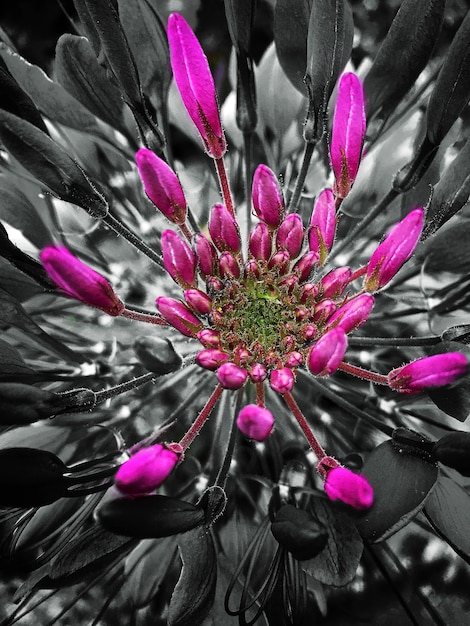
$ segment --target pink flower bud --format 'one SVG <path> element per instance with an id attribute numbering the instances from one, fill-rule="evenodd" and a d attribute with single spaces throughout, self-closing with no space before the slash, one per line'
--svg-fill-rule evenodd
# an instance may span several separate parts
<path id="1" fill-rule="evenodd" d="M 293 351 L 289 353 L 288 353 L 285 359 L 285 366 L 289 368 L 295 368 L 299 367 L 302 363 L 303 361 L 303 357 L 301 353 L 297 351 Z"/>
<path id="2" fill-rule="evenodd" d="M 337 222 L 335 201 L 333 193 L 331 189 L 325 189 L 320 194 L 314 205 L 313 211 L 310 223 L 309 240 L 309 248 L 319 254 L 319 261 L 321 265 L 325 262 L 328 253 L 333 245 Z"/>
<path id="3" fill-rule="evenodd" d="M 230 361 L 221 365 L 217 371 L 217 377 L 220 383 L 224 388 L 234 390 L 238 389 L 244 385 L 248 376 L 246 370 L 239 367 Z"/>
<path id="4" fill-rule="evenodd" d="M 334 328 L 326 333 L 317 341 L 308 354 L 307 366 L 312 374 L 322 376 L 327 376 L 331 374 L 336 370 L 343 359 L 347 346 L 347 337 L 344 331 L 340 328 Z"/>
<path id="5" fill-rule="evenodd" d="M 119 491 L 128 496 L 140 496 L 148 494 L 152 492 L 161 485 L 173 470 L 180 458 L 179 454 L 172 450 L 168 449 L 165 445 L 158 444 L 147 448 L 141 449 L 120 467 L 115 478 L 115 484 Z"/>
<path id="6" fill-rule="evenodd" d="M 284 220 L 279 227 L 276 237 L 276 246 L 280 249 L 285 249 L 289 254 L 291 259 L 297 257 L 300 251 L 303 242 L 304 232 L 302 221 L 298 214 L 289 214 Z"/>
<path id="7" fill-rule="evenodd" d="M 261 260 L 268 261 L 271 255 L 272 241 L 271 234 L 265 223 L 261 222 L 255 226 L 250 236 L 249 243 L 249 250 L 256 259 Z"/>
<path id="8" fill-rule="evenodd" d="M 252 382 L 257 383 L 262 382 L 266 379 L 267 375 L 267 371 L 265 365 L 258 363 L 254 363 L 251 367 L 249 373 Z"/>
<path id="9" fill-rule="evenodd" d="M 208 348 L 219 348 L 221 344 L 220 341 L 220 333 L 211 329 L 203 329 L 197 333 L 197 337 L 200 342 L 204 346 Z"/>
<path id="10" fill-rule="evenodd" d="M 351 73 L 343 74 L 340 81 L 334 116 L 330 152 L 332 165 L 335 177 L 335 193 L 340 198 L 345 198 L 349 192 L 355 180 L 361 158 L 362 148 L 366 127 L 364 104 L 364 97 L 362 85 L 357 76 Z"/>
<path id="11" fill-rule="evenodd" d="M 222 290 L 223 289 L 223 285 L 222 281 L 218 278 L 212 276 L 207 279 L 206 284 L 208 290 L 218 292 Z"/>
<path id="12" fill-rule="evenodd" d="M 284 203 L 281 191 L 275 175 L 270 168 L 262 164 L 257 167 L 254 174 L 252 188 L 252 198 L 254 210 L 259 219 L 266 223 L 269 226 L 275 228 L 281 223 L 284 213 Z"/>
<path id="13" fill-rule="evenodd" d="M 367 320 L 374 305 L 374 297 L 368 294 L 362 294 L 352 298 L 336 311 L 328 320 L 328 327 L 339 327 L 347 334 L 360 326 Z"/>
<path id="14" fill-rule="evenodd" d="M 215 204 L 212 208 L 209 221 L 209 231 L 213 242 L 220 251 L 227 251 L 238 252 L 241 246 L 240 237 L 237 222 L 224 205 L 220 204 Z"/>
<path id="15" fill-rule="evenodd" d="M 318 332 L 318 331 L 317 327 L 313 324 L 307 324 L 302 328 L 302 332 L 305 340 L 309 341 L 315 338 Z"/>
<path id="16" fill-rule="evenodd" d="M 399 368 L 392 370 L 388 375 L 388 383 L 390 387 L 402 393 L 407 394 L 417 393 L 426 388 L 444 386 L 450 384 L 467 373 L 468 366 L 466 357 L 462 353 L 456 352 L 451 352 L 443 354 L 439 354 L 428 357 L 424 357 Z"/>
<path id="17" fill-rule="evenodd" d="M 271 372 L 270 377 L 270 385 L 273 390 L 281 394 L 284 394 L 291 391 L 294 385 L 295 377 L 291 369 L 284 367 L 285 368 L 276 369 Z"/>
<path id="18" fill-rule="evenodd" d="M 250 275 L 258 279 L 260 275 L 260 271 L 259 266 L 256 260 L 252 259 L 245 264 L 244 269 L 244 275 L 246 276 L 250 276 Z"/>
<path id="19" fill-rule="evenodd" d="M 212 301 L 210 297 L 205 293 L 197 289 L 189 289 L 184 292 L 184 297 L 186 302 L 195 312 L 199 314 L 206 315 L 210 313 L 212 309 Z"/>
<path id="20" fill-rule="evenodd" d="M 221 366 L 221 365 L 229 360 L 230 356 L 226 353 L 220 350 L 216 349 L 207 349 L 199 352 L 196 357 L 196 361 L 200 366 L 210 370 L 215 370 Z"/>
<path id="21" fill-rule="evenodd" d="M 385 239 L 376 249 L 372 255 L 368 265 L 366 278 L 364 283 L 366 291 L 375 291 L 383 287 L 392 279 L 402 266 L 411 256 L 419 240 L 423 226 L 424 218 L 424 211 L 421 207 L 410 212 L 406 217 L 393 227 Z"/>
<path id="22" fill-rule="evenodd" d="M 265 408 L 252 404 L 251 404 L 244 407 L 240 412 L 237 418 L 237 425 L 241 432 L 248 437 L 256 441 L 263 441 L 271 434 L 274 423 L 274 418 L 271 412 Z"/>
<path id="23" fill-rule="evenodd" d="M 318 253 L 314 251 L 310 251 L 303 255 L 294 265 L 293 270 L 299 277 L 299 281 L 304 281 L 308 279 L 312 271 L 319 262 L 320 258 Z"/>
<path id="24" fill-rule="evenodd" d="M 178 300 L 167 297 L 158 297 L 156 300 L 156 306 L 163 317 L 175 328 L 184 335 L 187 336 L 194 337 L 198 331 L 202 330 L 203 326 L 202 322 L 191 312 L 185 304 Z"/>
<path id="25" fill-rule="evenodd" d="M 301 290 L 300 303 L 310 303 L 314 301 L 318 294 L 318 286 L 314 284 L 310 283 L 305 283 L 307 284 L 302 285 Z"/>
<path id="26" fill-rule="evenodd" d="M 319 302 L 315 307 L 314 311 L 313 320 L 314 321 L 320 324 L 324 323 L 336 312 L 337 306 L 335 302 L 329 299 L 324 299 Z"/>
<path id="27" fill-rule="evenodd" d="M 351 268 L 345 267 L 340 267 L 330 272 L 321 279 L 320 285 L 323 295 L 323 297 L 336 299 L 341 295 L 349 284 L 352 274 Z"/>
<path id="28" fill-rule="evenodd" d="M 232 253 L 225 251 L 220 255 L 219 260 L 220 270 L 221 276 L 229 278 L 240 278 L 240 267 L 236 259 Z"/>
<path id="29" fill-rule="evenodd" d="M 214 245 L 203 235 L 198 233 L 193 237 L 193 242 L 200 270 L 205 276 L 216 274 L 218 266 L 217 261 L 218 256 Z"/>
<path id="30" fill-rule="evenodd" d="M 136 164 L 146 193 L 149 198 L 164 215 L 171 221 L 177 224 L 183 224 L 186 219 L 187 207 L 185 197 L 179 181 L 176 175 L 166 162 L 161 159 L 150 150 L 142 147 L 136 154 Z"/>
<path id="31" fill-rule="evenodd" d="M 196 260 L 193 252 L 187 243 L 181 238 L 179 234 L 171 230 L 166 230 L 162 232 L 161 241 L 163 260 L 165 268 L 174 280 L 184 288 L 195 285 Z"/>
<path id="32" fill-rule="evenodd" d="M 364 476 L 357 474 L 346 468 L 342 467 L 336 467 L 328 471 L 324 487 L 326 493 L 331 500 L 339 500 L 357 509 L 364 510 L 370 508 L 373 503 L 374 493 L 372 487 Z"/>
<path id="33" fill-rule="evenodd" d="M 119 316 L 125 307 L 106 278 L 85 264 L 72 254 L 65 247 L 51 246 L 43 249 L 39 255 L 43 267 L 57 286 L 70 296 L 84 303 L 102 310 L 112 316 Z"/>
<path id="34" fill-rule="evenodd" d="M 276 269 L 280 275 L 284 274 L 288 270 L 290 263 L 290 257 L 288 251 L 282 250 L 273 255 L 270 260 L 268 264 L 269 269 Z"/>
<path id="35" fill-rule="evenodd" d="M 225 152 L 226 148 L 225 138 L 221 125 L 216 90 L 207 59 L 196 37 L 187 23 L 181 15 L 174 13 L 168 18 L 168 35 L 171 64 L 176 84 L 188 113 L 200 134 L 207 152 L 214 158 L 221 158 Z"/>

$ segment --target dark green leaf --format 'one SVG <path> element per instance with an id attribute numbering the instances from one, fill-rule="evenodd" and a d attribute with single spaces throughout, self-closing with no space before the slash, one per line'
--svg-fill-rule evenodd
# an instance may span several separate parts
<path id="1" fill-rule="evenodd" d="M 97 129 L 96 119 L 89 111 L 59 84 L 51 80 L 41 68 L 28 62 L 20 56 L 13 53 L 4 46 L 0 46 L 0 52 L 8 68 L 20 86 L 32 99 L 39 110 L 51 120 L 72 128 L 84 131 L 93 132 Z"/>
<path id="2" fill-rule="evenodd" d="M 58 404 L 56 395 L 50 391 L 41 389 L 33 386 L 20 383 L 0 383 L 0 424 L 10 424 L 19 425 L 33 422 L 52 415 L 57 411 Z"/>
<path id="3" fill-rule="evenodd" d="M 434 145 L 438 145 L 453 125 L 470 98 L 470 10 L 463 21 L 450 47 L 432 93 L 427 110 L 427 136 Z"/>
<path id="4" fill-rule="evenodd" d="M 435 530 L 463 559 L 470 563 L 470 495 L 454 481 L 447 477 L 440 477 L 424 508 L 424 512 Z"/>
<path id="5" fill-rule="evenodd" d="M 440 30 L 446 0 L 403 0 L 388 33 L 377 54 L 373 64 L 366 77 L 364 83 L 366 110 L 368 118 L 381 109 L 384 119 L 393 111 L 406 93 L 414 84 L 419 75 L 425 67 L 430 57 Z"/>
<path id="6" fill-rule="evenodd" d="M 305 77 L 309 100 L 309 108 L 305 125 L 304 136 L 307 140 L 319 140 L 325 130 L 325 119 L 328 102 L 338 77 L 345 65 L 351 54 L 354 28 L 351 8 L 346 0 L 313 0 L 308 32 L 307 49 L 307 67 Z"/>
<path id="7" fill-rule="evenodd" d="M 34 207 L 25 195 L 13 184 L 4 176 L 0 176 L 0 217 L 8 224 L 21 231 L 25 237 L 39 248 L 49 245 L 52 240 L 52 235 L 51 235 Z"/>
<path id="8" fill-rule="evenodd" d="M 391 441 L 385 441 L 372 451 L 365 463 L 361 473 L 367 478 L 374 490 L 374 504 L 356 524 L 363 538 L 369 541 L 376 542 L 386 539 L 409 523 L 412 518 L 421 510 L 436 482 L 438 475 L 438 466 L 427 462 L 416 455 L 407 453 L 395 448 Z"/>
<path id="9" fill-rule="evenodd" d="M 302 95 L 306 96 L 306 89 L 304 78 L 307 66 L 307 40 L 310 16 L 312 10 L 313 0 L 277 0 L 274 13 L 274 38 L 277 54 L 280 64 L 286 75 L 294 86 Z"/>
<path id="10" fill-rule="evenodd" d="M 232 43 L 238 53 L 249 55 L 250 51 L 251 39 L 256 7 L 256 0 L 224 0 L 226 19 Z M 275 11 L 280 10 L 276 7 L 280 2 L 277 2 Z M 291 5 L 295 5 L 295 2 L 291 2 Z"/>
<path id="11" fill-rule="evenodd" d="M 438 183 L 434 186 L 431 198 L 426 213 L 426 220 L 421 239 L 423 240 L 435 233 L 438 229 L 467 204 L 470 196 L 470 142 L 468 140 L 457 156 L 445 170 Z"/>
<path id="12" fill-rule="evenodd" d="M 354 578 L 363 550 L 363 543 L 352 518 L 339 510 L 332 503 L 321 497 L 314 497 L 311 502 L 311 512 L 326 529 L 328 533 L 328 541 L 325 548 L 314 558 L 300 563 L 302 569 L 315 579 L 324 584 L 336 586 L 342 586 L 348 583 Z"/>
<path id="13" fill-rule="evenodd" d="M 178 542 L 182 563 L 181 574 L 170 601 L 168 617 L 168 626 L 200 626 L 209 613 L 214 599 L 217 574 L 217 565 L 215 548 L 211 533 L 203 528 L 197 528 L 180 536 Z"/>
<path id="14" fill-rule="evenodd" d="M 298 560 L 307 560 L 313 558 L 326 547 L 328 539 L 328 534 L 326 528 L 315 518 L 305 510 L 297 508 L 290 504 L 284 504 L 276 514 L 275 518 L 271 525 L 271 531 L 276 540 Z"/>
<path id="15" fill-rule="evenodd" d="M 461 431 L 447 433 L 434 443 L 433 450 L 435 459 L 441 463 L 456 470 L 464 476 L 470 476 L 470 433 Z"/>
<path id="16" fill-rule="evenodd" d="M 115 128 L 122 130 L 122 100 L 118 88 L 109 81 L 105 71 L 99 64 L 89 42 L 86 38 L 68 34 L 64 34 L 59 39 L 56 48 L 55 68 L 57 79 L 61 85 L 90 111 L 95 115 Z"/>

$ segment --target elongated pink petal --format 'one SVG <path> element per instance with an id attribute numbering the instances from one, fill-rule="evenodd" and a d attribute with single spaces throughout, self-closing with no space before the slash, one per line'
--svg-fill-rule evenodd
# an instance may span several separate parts
<path id="1" fill-rule="evenodd" d="M 56 285 L 70 296 L 84 303 L 102 310 L 112 316 L 119 316 L 125 307 L 106 278 L 81 261 L 73 255 L 65 247 L 51 246 L 43 249 L 39 254 L 42 265 Z"/>
<path id="2" fill-rule="evenodd" d="M 212 275 L 218 271 L 217 252 L 214 246 L 204 235 L 198 233 L 193 237 L 193 242 L 198 262 L 199 268 L 204 275 L 208 276 Z"/>
<path id="3" fill-rule="evenodd" d="M 347 346 L 347 337 L 344 331 L 340 328 L 334 328 L 323 335 L 315 344 L 309 352 L 307 364 L 310 371 L 313 375 L 327 376 L 331 374 L 336 370 L 343 359 Z"/>
<path id="4" fill-rule="evenodd" d="M 340 267 L 330 272 L 320 280 L 320 285 L 323 292 L 323 297 L 328 298 L 338 298 L 344 291 L 348 285 L 352 275 L 352 270 L 348 267 Z"/>
<path id="5" fill-rule="evenodd" d="M 268 409 L 252 404 L 245 406 L 240 412 L 237 418 L 237 425 L 241 432 L 248 437 L 256 441 L 263 441 L 271 434 L 274 423 L 274 418 L 272 414 Z"/>
<path id="6" fill-rule="evenodd" d="M 177 224 L 183 224 L 186 218 L 187 208 L 185 197 L 177 176 L 170 167 L 166 163 L 150 150 L 142 147 L 136 154 L 136 161 L 138 170 L 143 183 L 145 191 L 148 197 L 169 220 Z"/>
<path id="7" fill-rule="evenodd" d="M 179 460 L 180 455 L 161 444 L 157 444 L 148 448 L 141 449 L 120 467 L 115 478 L 115 484 L 119 491 L 126 495 L 135 497 L 145 495 L 150 493 L 160 486 L 173 470 Z"/>
<path id="8" fill-rule="evenodd" d="M 184 298 L 186 302 L 195 312 L 199 314 L 206 315 L 210 313 L 212 309 L 212 301 L 210 297 L 205 293 L 198 289 L 189 289 L 184 292 Z"/>
<path id="9" fill-rule="evenodd" d="M 375 291 L 383 287 L 392 279 L 402 266 L 411 256 L 419 240 L 422 231 L 424 219 L 424 209 L 418 208 L 409 213 L 406 217 L 393 227 L 385 239 L 376 249 L 372 255 L 368 265 L 364 288 L 368 291 Z"/>
<path id="10" fill-rule="evenodd" d="M 230 357 L 227 353 L 218 349 L 214 348 L 209 348 L 199 352 L 196 357 L 196 361 L 200 366 L 210 370 L 215 370 L 221 366 L 225 362 L 229 361 Z"/>
<path id="11" fill-rule="evenodd" d="M 372 507 L 374 495 L 372 487 L 364 476 L 357 474 L 346 468 L 342 467 L 337 467 L 332 469 L 328 472 L 324 487 L 326 493 L 331 500 L 339 500 L 355 508 L 362 510 Z"/>
<path id="12" fill-rule="evenodd" d="M 281 223 L 284 213 L 284 202 L 280 188 L 276 177 L 273 171 L 265 165 L 262 164 L 257 167 L 254 174 L 252 186 L 252 198 L 254 210 L 259 219 L 266 223 L 269 227 L 276 228 Z"/>
<path id="13" fill-rule="evenodd" d="M 334 196 L 332 189 L 325 189 L 320 194 L 315 202 L 310 223 L 309 238 L 309 246 L 310 250 L 319 253 L 320 264 L 324 263 L 329 252 L 333 244 L 335 235 L 337 218 L 336 217 L 336 209 Z"/>
<path id="14" fill-rule="evenodd" d="M 207 59 L 195 35 L 183 17 L 176 13 L 169 15 L 168 24 L 168 35 L 171 63 L 175 81 L 189 115 L 199 132 L 208 153 L 214 158 L 221 158 L 225 152 L 226 148 L 225 136 L 222 129 L 215 86 Z"/>
<path id="15" fill-rule="evenodd" d="M 444 386 L 452 383 L 462 376 L 466 374 L 468 369 L 468 363 L 466 358 L 462 353 L 456 352 L 435 355 L 428 357 L 424 357 L 399 368 L 392 370 L 388 375 L 388 383 L 390 387 L 402 393 L 409 394 L 417 393 L 426 388 Z"/>
<path id="16" fill-rule="evenodd" d="M 164 266 L 168 272 L 177 283 L 186 288 L 195 285 L 196 267 L 196 259 L 194 254 L 190 247 L 181 237 L 178 233 L 170 230 L 166 230 L 162 232 L 161 241 Z"/>
<path id="17" fill-rule="evenodd" d="M 361 82 L 354 73 L 348 73 L 343 75 L 340 82 L 334 116 L 330 152 L 332 165 L 335 177 L 335 192 L 338 197 L 343 198 L 347 196 L 356 177 L 361 158 L 362 148 L 366 127 L 363 90 Z"/>

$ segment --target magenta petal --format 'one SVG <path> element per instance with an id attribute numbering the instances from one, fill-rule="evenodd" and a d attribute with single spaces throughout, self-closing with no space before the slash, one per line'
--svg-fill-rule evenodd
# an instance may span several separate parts
<path id="1" fill-rule="evenodd" d="M 357 474 L 346 468 L 342 467 L 337 467 L 329 470 L 324 486 L 325 492 L 332 501 L 339 500 L 355 508 L 362 510 L 370 508 L 373 503 L 373 499 L 374 495 L 372 487 L 364 476 Z"/>
<path id="2" fill-rule="evenodd" d="M 174 468 L 180 457 L 177 453 L 167 448 L 163 445 L 158 444 L 147 448 L 141 449 L 119 468 L 115 478 L 116 488 L 125 495 L 136 496 L 149 494 L 162 484 Z"/>
<path id="3" fill-rule="evenodd" d="M 210 370 L 215 370 L 221 366 L 225 362 L 229 361 L 230 356 L 227 353 L 215 348 L 209 348 L 199 352 L 196 357 L 196 361 L 200 366 Z"/>
<path id="4" fill-rule="evenodd" d="M 297 257 L 300 251 L 303 242 L 304 232 L 302 221 L 298 214 L 289 214 L 279 227 L 276 237 L 276 245 L 278 249 L 285 249 L 289 254 L 291 258 Z"/>
<path id="5" fill-rule="evenodd" d="M 356 329 L 364 323 L 368 318 L 372 310 L 374 303 L 374 297 L 368 294 L 362 294 L 352 298 L 336 311 L 328 320 L 328 327 L 340 327 L 346 334 Z"/>
<path id="6" fill-rule="evenodd" d="M 291 391 L 293 387 L 295 382 L 295 378 L 294 374 L 291 369 L 286 367 L 284 368 L 276 369 L 271 372 L 270 379 L 270 385 L 273 390 L 281 394 L 284 394 Z"/>
<path id="7" fill-rule="evenodd" d="M 250 236 L 249 243 L 249 250 L 256 259 L 261 260 L 268 261 L 271 255 L 272 243 L 271 234 L 266 224 L 260 221 L 254 228 Z"/>
<path id="8" fill-rule="evenodd" d="M 251 404 L 244 407 L 240 412 L 237 418 L 237 425 L 241 432 L 248 437 L 256 441 L 263 441 L 271 434 L 274 423 L 274 418 L 272 414 L 268 409 L 252 404 Z"/>
<path id="9" fill-rule="evenodd" d="M 65 247 L 51 246 L 43 249 L 40 253 L 40 259 L 44 268 L 56 285 L 72 297 L 91 306 L 98 308 L 113 316 L 118 316 L 123 312 L 124 306 L 107 279 L 73 255 Z"/>
<path id="10" fill-rule="evenodd" d="M 206 149 L 213 158 L 223 157 L 226 147 L 225 139 L 221 124 L 215 86 L 207 59 L 198 40 L 184 18 L 176 13 L 169 15 L 168 24 L 168 35 L 171 63 L 175 81 L 189 115 L 197 128 L 201 136 Z"/>
<path id="11" fill-rule="evenodd" d="M 367 273 L 365 281 L 365 288 L 369 291 L 375 291 L 383 287 L 392 279 L 402 266 L 411 256 L 419 240 L 422 231 L 424 219 L 424 209 L 418 208 L 409 213 L 406 217 L 393 227 L 385 239 L 376 249 L 372 255 L 368 265 Z"/>
<path id="12" fill-rule="evenodd" d="M 340 82 L 333 123 L 332 136 L 330 149 L 331 161 L 336 181 L 335 192 L 340 198 L 344 198 L 348 193 L 356 177 L 361 158 L 362 148 L 366 127 L 363 90 L 361 82 L 354 73 L 348 73 L 343 75 Z"/>
<path id="13" fill-rule="evenodd" d="M 204 235 L 197 233 L 193 239 L 194 246 L 197 257 L 199 268 L 204 275 L 209 276 L 217 272 L 217 252 L 214 246 Z"/>
<path id="14" fill-rule="evenodd" d="M 419 392 L 426 388 L 444 386 L 452 383 L 459 378 L 467 373 L 468 365 L 467 359 L 462 353 L 456 352 L 435 355 L 428 357 L 424 357 L 399 368 L 392 370 L 388 375 L 388 383 L 390 387 L 402 393 L 410 394 Z"/>
<path id="15" fill-rule="evenodd" d="M 146 193 L 149 198 L 168 219 L 177 224 L 182 224 L 185 222 L 187 209 L 185 197 L 177 176 L 170 167 L 166 163 L 150 150 L 142 147 L 135 155 L 138 170 Z"/>

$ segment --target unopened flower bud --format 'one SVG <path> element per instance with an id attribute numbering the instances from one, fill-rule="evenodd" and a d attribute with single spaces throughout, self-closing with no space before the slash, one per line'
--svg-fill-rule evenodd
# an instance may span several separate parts
<path id="1" fill-rule="evenodd" d="M 203 329 L 197 333 L 197 337 L 200 342 L 204 346 L 208 348 L 216 348 L 220 347 L 220 333 L 211 329 Z"/>
<path id="2" fill-rule="evenodd" d="M 318 253 L 314 251 L 310 251 L 303 255 L 295 264 L 292 270 L 298 275 L 301 282 L 307 280 L 315 267 L 319 262 L 320 258 Z"/>
<path id="3" fill-rule="evenodd" d="M 160 486 L 166 479 L 179 461 L 181 455 L 170 449 L 165 445 L 157 444 L 150 447 L 141 449 L 120 467 L 115 477 L 115 483 L 118 490 L 122 493 L 128 496 L 136 497 L 148 494 L 152 492 Z"/>
<path id="4" fill-rule="evenodd" d="M 237 252 L 240 250 L 241 244 L 237 222 L 224 205 L 218 203 L 213 206 L 211 211 L 208 225 L 210 234 L 213 242 L 220 251 L 226 251 Z"/>
<path id="5" fill-rule="evenodd" d="M 196 361 L 200 366 L 210 370 L 215 370 L 220 367 L 224 363 L 230 360 L 230 355 L 216 348 L 209 348 L 199 352 L 196 357 Z"/>
<path id="6" fill-rule="evenodd" d="M 265 223 L 261 222 L 256 225 L 251 233 L 249 241 L 249 250 L 255 259 L 268 261 L 271 255 L 272 241 L 271 233 Z"/>
<path id="7" fill-rule="evenodd" d="M 270 375 L 270 385 L 273 390 L 281 394 L 284 394 L 291 391 L 293 387 L 295 382 L 295 378 L 294 374 L 290 368 L 286 367 L 282 368 L 273 370 Z"/>
<path id="8" fill-rule="evenodd" d="M 137 338 L 134 344 L 134 350 L 138 358 L 145 368 L 152 372 L 161 375 L 176 371 L 180 368 L 182 361 L 181 357 L 177 354 L 169 340 L 164 338 L 149 336 Z"/>
<path id="9" fill-rule="evenodd" d="M 261 163 L 257 168 L 254 174 L 252 188 L 252 198 L 254 210 L 259 219 L 266 223 L 270 227 L 275 228 L 279 226 L 283 218 L 284 212 L 284 203 L 281 191 L 275 175 L 270 168 Z"/>
<path id="10" fill-rule="evenodd" d="M 320 287 L 323 297 L 336 299 L 341 295 L 349 284 L 352 274 L 350 267 L 340 267 L 330 272 L 323 277 L 320 282 Z"/>
<path id="11" fill-rule="evenodd" d="M 217 253 L 213 244 L 202 234 L 199 233 L 195 235 L 194 234 L 193 243 L 197 258 L 199 268 L 204 275 L 209 276 L 218 273 Z"/>
<path id="12" fill-rule="evenodd" d="M 315 344 L 310 351 L 308 356 L 307 365 L 311 373 L 315 375 L 326 376 L 330 375 L 336 370 L 343 359 L 347 346 L 347 336 L 341 328 L 334 328 L 323 335 Z"/>
<path id="13" fill-rule="evenodd" d="M 214 158 L 221 158 L 226 151 L 226 143 L 220 119 L 216 90 L 207 59 L 196 37 L 187 23 L 181 15 L 174 13 L 168 18 L 168 35 L 171 63 L 176 84 L 188 113 L 200 134 L 207 152 Z"/>
<path id="14" fill-rule="evenodd" d="M 288 252 L 291 259 L 297 257 L 300 251 L 303 242 L 304 232 L 302 221 L 298 214 L 289 214 L 283 221 L 279 227 L 276 236 L 276 245 L 278 249 L 284 249 Z"/>
<path id="15" fill-rule="evenodd" d="M 220 255 L 219 259 L 220 273 L 222 277 L 231 278 L 239 278 L 241 273 L 239 264 L 234 256 L 231 252 L 225 251 Z"/>
<path id="16" fill-rule="evenodd" d="M 444 386 L 452 383 L 462 376 L 466 374 L 468 366 L 466 357 L 461 352 L 451 352 L 443 354 L 439 354 L 428 357 L 424 357 L 399 368 L 392 370 L 388 375 L 388 383 L 390 387 L 402 393 L 409 394 L 417 393 L 427 388 Z"/>
<path id="17" fill-rule="evenodd" d="M 328 320 L 328 327 L 340 327 L 347 334 L 362 325 L 367 320 L 374 305 L 374 297 L 368 294 L 362 294 L 352 298 L 336 311 Z"/>
<path id="18" fill-rule="evenodd" d="M 276 269 L 281 275 L 287 272 L 290 262 L 290 257 L 288 251 L 282 250 L 273 255 L 268 264 L 269 269 Z"/>
<path id="19" fill-rule="evenodd" d="M 324 299 L 315 305 L 313 319 L 316 323 L 321 324 L 325 323 L 335 312 L 337 308 L 336 303 L 332 300 L 328 299 Z"/>
<path id="20" fill-rule="evenodd" d="M 322 265 L 325 261 L 329 251 L 333 245 L 337 222 L 335 201 L 333 193 L 331 189 L 325 189 L 320 194 L 314 205 L 313 211 L 310 223 L 309 238 L 309 246 L 310 250 L 318 253 L 319 257 L 319 263 Z"/>
<path id="21" fill-rule="evenodd" d="M 205 293 L 197 289 L 189 289 L 184 292 L 184 298 L 187 304 L 195 311 L 199 314 L 206 315 L 210 313 L 212 309 L 212 301 L 210 297 Z"/>
<path id="22" fill-rule="evenodd" d="M 262 382 L 266 379 L 267 375 L 267 371 L 265 365 L 258 363 L 254 363 L 251 367 L 249 372 L 252 382 L 257 383 Z"/>
<path id="23" fill-rule="evenodd" d="M 112 316 L 119 316 L 125 307 L 106 278 L 82 262 L 74 256 L 64 247 L 51 246 L 43 249 L 40 254 L 40 259 L 46 271 L 57 286 L 70 296 L 84 303 L 102 310 Z"/>
<path id="24" fill-rule="evenodd" d="M 274 423 L 274 418 L 272 414 L 268 409 L 252 404 L 245 406 L 240 412 L 237 418 L 237 425 L 241 432 L 248 437 L 256 441 L 263 441 L 271 434 Z"/>
<path id="25" fill-rule="evenodd" d="M 336 467 L 329 470 L 325 481 L 324 488 L 326 493 L 331 500 L 339 500 L 357 509 L 364 510 L 368 509 L 372 506 L 374 495 L 372 487 L 364 476 L 355 473 L 344 467 Z"/>
<path id="26" fill-rule="evenodd" d="M 221 385 L 225 388 L 234 390 L 238 389 L 244 385 L 248 376 L 246 370 L 239 367 L 230 361 L 221 365 L 217 371 L 217 377 Z"/>
<path id="27" fill-rule="evenodd" d="M 301 353 L 297 351 L 292 351 L 286 355 L 285 362 L 285 366 L 289 368 L 295 368 L 299 367 L 302 363 L 303 361 L 303 357 Z"/>
<path id="28" fill-rule="evenodd" d="M 372 255 L 367 267 L 367 273 L 364 285 L 366 290 L 371 292 L 376 291 L 384 286 L 392 279 L 402 266 L 411 256 L 419 240 L 422 231 L 424 219 L 424 210 L 419 208 L 410 212 L 406 217 L 393 227 L 385 239 L 376 249 Z"/>
<path id="29" fill-rule="evenodd" d="M 165 230 L 162 234 L 161 239 L 162 251 L 165 268 L 174 280 L 183 287 L 187 288 L 195 285 L 196 260 L 193 252 L 187 243 L 181 238 L 179 234 L 171 230 Z"/>
<path id="30" fill-rule="evenodd" d="M 161 314 L 170 324 L 184 335 L 187 336 L 194 337 L 198 331 L 202 330 L 203 324 L 188 308 L 185 304 L 178 300 L 167 297 L 158 297 L 156 301 L 157 308 Z"/>
<path id="31" fill-rule="evenodd" d="M 180 225 L 184 223 L 186 219 L 187 207 L 185 197 L 178 178 L 171 168 L 160 158 L 150 150 L 146 148 L 141 148 L 136 154 L 136 161 L 138 170 L 146 193 L 149 198 L 164 215 L 171 221 Z"/>
<path id="32" fill-rule="evenodd" d="M 28 424 L 53 415 L 60 411 L 61 406 L 61 397 L 53 392 L 30 385 L 19 383 L 0 383 L 0 424 L 5 425 L 15 425 Z"/>

